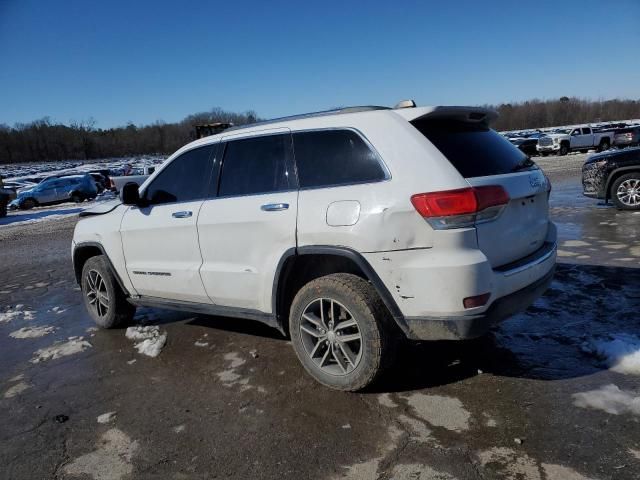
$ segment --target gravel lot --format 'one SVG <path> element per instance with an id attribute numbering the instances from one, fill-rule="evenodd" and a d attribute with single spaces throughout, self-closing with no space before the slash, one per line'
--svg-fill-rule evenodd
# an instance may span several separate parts
<path id="1" fill-rule="evenodd" d="M 585 155 L 536 159 L 554 182 L 550 211 L 560 230 L 559 265 L 553 287 L 535 305 L 476 342 L 404 344 L 397 364 L 385 380 L 369 392 L 358 394 L 338 393 L 319 386 L 305 374 L 287 340 L 272 329 L 247 321 L 140 308 L 135 320 L 142 325 L 157 325 L 168 341 L 158 357 L 140 356 L 123 330 L 96 331 L 85 312 L 71 268 L 70 245 L 76 215 L 0 227 L 0 478 L 15 479 L 55 478 L 128 479 L 284 478 L 289 479 L 506 479 L 527 480 L 640 479 L 640 317 L 640 262 L 639 213 L 621 212 L 580 196 L 579 171 Z"/>

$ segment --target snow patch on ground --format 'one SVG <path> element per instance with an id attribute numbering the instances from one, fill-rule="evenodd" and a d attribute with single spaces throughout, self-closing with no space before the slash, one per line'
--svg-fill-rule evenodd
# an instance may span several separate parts
<path id="1" fill-rule="evenodd" d="M 389 393 L 383 393 L 378 395 L 378 400 L 379 404 L 388 408 L 395 408 L 398 406 L 397 405 L 391 397 Z"/>
<path id="2" fill-rule="evenodd" d="M 23 320 L 29 321 L 34 319 L 35 311 L 27 310 L 24 309 L 24 305 L 18 304 L 13 307 L 9 307 L 5 312 L 0 312 L 0 323 L 7 323 L 20 318 Z"/>
<path id="3" fill-rule="evenodd" d="M 20 382 L 8 389 L 4 394 L 4 398 L 12 398 L 19 395 L 25 391 L 30 388 L 30 385 L 25 382 Z"/>
<path id="4" fill-rule="evenodd" d="M 403 465 L 398 465 L 394 467 L 391 478 L 394 480 L 457 480 L 457 478 L 447 473 L 437 471 L 427 465 L 421 464 L 405 464 Z"/>
<path id="5" fill-rule="evenodd" d="M 51 333 L 56 329 L 50 326 L 40 326 L 38 327 L 23 327 L 16 331 L 10 333 L 9 336 L 13 338 L 19 339 L 32 338 L 37 338 L 42 337 Z"/>
<path id="6" fill-rule="evenodd" d="M 102 414 L 97 417 L 97 422 L 101 424 L 106 424 L 112 421 L 116 418 L 116 413 L 114 410 L 113 412 L 109 412 Z"/>
<path id="7" fill-rule="evenodd" d="M 479 453 L 478 456 L 483 467 L 490 465 L 505 474 L 505 478 L 511 479 L 534 480 L 541 480 L 541 476 L 536 461 L 527 455 L 521 455 L 512 449 L 504 447 L 495 447 Z"/>
<path id="8" fill-rule="evenodd" d="M 589 343 L 583 344 L 582 348 L 586 353 L 590 353 L 603 360 L 607 367 L 616 372 L 624 374 L 640 375 L 640 338 L 627 334 L 613 334 L 607 339 L 594 340 Z"/>
<path id="9" fill-rule="evenodd" d="M 640 416 L 640 396 L 634 396 L 632 393 L 622 390 L 614 384 L 609 384 L 598 389 L 574 394 L 574 405 L 583 408 L 587 408 L 601 410 L 609 414 L 618 415 L 628 413 Z"/>
<path id="10" fill-rule="evenodd" d="M 131 475 L 133 471 L 132 459 L 139 448 L 138 441 L 133 441 L 123 432 L 118 429 L 114 428 L 104 433 L 97 443 L 96 448 L 93 452 L 83 455 L 64 467 L 64 473 L 74 476 L 87 475 L 96 480 L 119 480 Z"/>
<path id="11" fill-rule="evenodd" d="M 39 363 L 43 361 L 52 360 L 79 353 L 87 349 L 92 347 L 92 345 L 81 337 L 71 337 L 65 342 L 57 342 L 51 346 L 36 351 L 34 357 L 29 361 L 32 363 Z"/>
<path id="12" fill-rule="evenodd" d="M 139 354 L 143 354 L 152 357 L 156 357 L 159 355 L 166 343 L 167 337 L 167 332 L 160 333 L 159 326 L 136 326 L 134 327 L 128 327 L 125 334 L 126 338 L 133 340 L 140 340 L 134 346 L 137 350 Z"/>
<path id="13" fill-rule="evenodd" d="M 420 393 L 414 393 L 406 397 L 409 404 L 418 416 L 433 426 L 440 426 L 452 431 L 461 432 L 469 429 L 469 421 L 471 414 L 464 407 L 462 403 L 459 399 L 452 397 L 433 395 L 428 395 Z"/>

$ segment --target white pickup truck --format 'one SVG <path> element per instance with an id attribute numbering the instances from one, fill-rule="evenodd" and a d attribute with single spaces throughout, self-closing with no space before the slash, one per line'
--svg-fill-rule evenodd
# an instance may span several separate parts
<path id="1" fill-rule="evenodd" d="M 575 127 L 571 128 L 559 129 L 540 138 L 536 147 L 537 151 L 544 156 L 550 154 L 566 155 L 571 151 L 580 151 L 585 153 L 590 149 L 596 148 L 599 152 L 608 150 L 613 143 L 613 133 L 609 132 L 595 132 L 589 127 Z"/>

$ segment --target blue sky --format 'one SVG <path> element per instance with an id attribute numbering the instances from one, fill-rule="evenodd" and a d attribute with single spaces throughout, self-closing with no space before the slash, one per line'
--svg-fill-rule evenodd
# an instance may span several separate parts
<path id="1" fill-rule="evenodd" d="M 186 115 L 216 106 L 235 111 L 255 110 L 261 117 L 268 118 L 346 105 L 367 104 L 392 105 L 401 99 L 412 98 L 422 105 L 496 103 L 566 95 L 593 98 L 640 98 L 640 0 L 618 0 L 610 3 L 597 0 L 529 1 L 346 1 L 296 2 L 266 1 L 223 2 L 142 0 L 74 1 L 0 0 L 0 123 L 26 122 L 45 116 L 63 122 L 95 118 L 98 127 L 180 120 Z"/>

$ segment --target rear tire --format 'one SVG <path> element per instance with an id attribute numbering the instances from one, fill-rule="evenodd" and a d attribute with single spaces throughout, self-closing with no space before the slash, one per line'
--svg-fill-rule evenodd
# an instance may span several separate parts
<path id="1" fill-rule="evenodd" d="M 601 142 L 598 148 L 598 152 L 602 152 L 607 150 L 610 148 L 610 144 L 608 140 L 605 140 Z"/>
<path id="2" fill-rule="evenodd" d="M 612 185 L 610 194 L 614 204 L 618 209 L 625 210 L 640 210 L 640 171 L 623 175 L 616 179 Z"/>
<path id="3" fill-rule="evenodd" d="M 118 284 L 104 255 L 98 255 L 88 259 L 84 265 L 82 270 L 81 285 L 85 307 L 96 324 L 100 327 L 106 329 L 116 328 L 125 325 L 131 321 L 135 313 L 135 307 L 127 302 L 125 294 Z"/>
<path id="4" fill-rule="evenodd" d="M 76 203 L 80 203 L 84 200 L 82 196 L 79 193 L 75 192 L 71 194 L 70 198 L 72 202 Z"/>
<path id="5" fill-rule="evenodd" d="M 294 298 L 290 311 L 289 326 L 293 347 L 300 361 L 308 373 L 321 384 L 334 389 L 346 391 L 358 391 L 375 382 L 393 362 L 396 336 L 392 318 L 373 286 L 365 280 L 352 274 L 338 273 L 318 278 L 303 286 Z"/>

